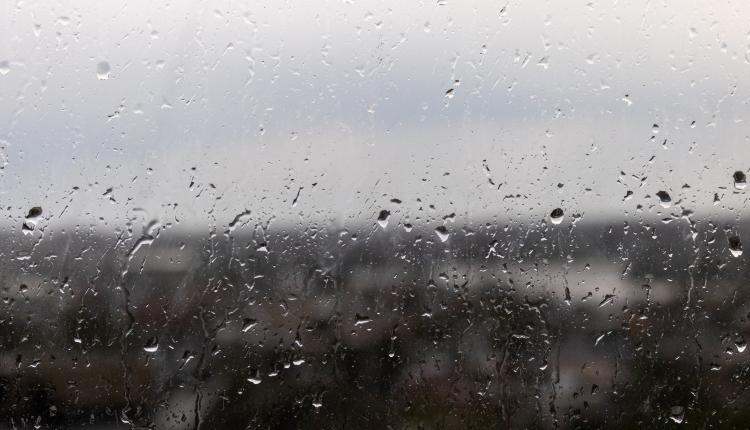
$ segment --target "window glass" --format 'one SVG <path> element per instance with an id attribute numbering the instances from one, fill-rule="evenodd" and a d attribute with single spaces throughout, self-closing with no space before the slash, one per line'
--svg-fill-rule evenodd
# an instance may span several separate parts
<path id="1" fill-rule="evenodd" d="M 744 428 L 749 418 L 750 267 L 747 256 L 750 154 L 749 138 L 750 2 L 606 1 L 198 1 L 83 2 L 5 2 L 0 15 L 0 428 L 341 428 L 350 429 L 513 428 Z"/>

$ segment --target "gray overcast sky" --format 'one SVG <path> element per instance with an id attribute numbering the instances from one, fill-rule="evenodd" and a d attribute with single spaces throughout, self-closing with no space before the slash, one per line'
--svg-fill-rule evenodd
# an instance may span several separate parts
<path id="1" fill-rule="evenodd" d="M 145 209 L 147 216 L 203 226 L 214 216 L 221 225 L 248 208 L 260 219 L 273 217 L 280 222 L 315 221 L 345 225 L 370 220 L 394 198 L 400 198 L 399 217 L 435 225 L 445 215 L 456 212 L 459 225 L 491 219 L 537 222 L 558 206 L 589 219 L 630 216 L 659 218 L 686 208 L 701 216 L 744 214 L 747 192 L 734 192 L 731 173 L 750 168 L 748 132 L 750 53 L 750 4 L 696 1 L 574 2 L 469 2 L 445 0 L 438 2 L 174 2 L 158 8 L 148 1 L 130 1 L 114 8 L 97 1 L 0 5 L 0 141 L 5 168 L 0 175 L 4 217 L 15 229 L 29 206 L 42 205 L 51 223 L 102 222 L 119 226 Z M 669 191 L 675 206 L 663 210 L 654 193 Z M 102 61 L 110 67 L 108 79 L 98 79 L 97 68 Z M 437 209 L 421 215 L 418 208 L 431 204 Z M 713 205 L 714 192 L 723 199 Z M 646 212 L 634 214 L 639 203 Z M 635 195 L 622 201 L 628 189 Z"/>

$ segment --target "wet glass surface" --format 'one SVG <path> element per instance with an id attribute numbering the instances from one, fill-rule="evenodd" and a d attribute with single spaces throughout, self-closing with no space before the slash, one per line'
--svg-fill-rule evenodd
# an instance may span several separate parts
<path id="1" fill-rule="evenodd" d="M 0 330 L 0 428 L 148 428 L 163 429 L 260 428 L 416 429 L 449 428 L 746 428 L 750 413 L 750 350 L 750 267 L 742 246 L 748 241 L 750 72 L 750 3 L 653 1 L 613 2 L 430 1 L 426 2 L 176 2 L 157 5 L 141 0 L 112 5 L 90 2 L 19 2 L 0 6 Z"/>

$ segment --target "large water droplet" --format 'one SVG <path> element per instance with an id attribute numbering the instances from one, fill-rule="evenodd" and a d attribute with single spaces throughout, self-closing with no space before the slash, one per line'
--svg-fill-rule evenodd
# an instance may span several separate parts
<path id="1" fill-rule="evenodd" d="M 105 80 L 109 78 L 110 68 L 110 66 L 108 62 L 104 61 L 97 63 L 97 68 L 96 72 L 98 80 Z"/>
<path id="2" fill-rule="evenodd" d="M 0 75 L 7 75 L 10 71 L 10 65 L 8 61 L 0 61 Z"/>
<path id="3" fill-rule="evenodd" d="M 43 212 L 42 208 L 38 206 L 35 206 L 30 209 L 26 217 L 27 220 L 38 218 Z"/>
<path id="4" fill-rule="evenodd" d="M 736 171 L 733 175 L 734 183 L 734 187 L 739 190 L 746 188 L 747 184 L 746 174 L 744 172 L 740 171 Z"/>
<path id="5" fill-rule="evenodd" d="M 729 244 L 729 248 L 731 253 L 733 257 L 739 257 L 743 254 L 741 239 L 737 236 L 732 236 L 728 238 Z"/>
<path id="6" fill-rule="evenodd" d="M 560 208 L 555 208 L 550 214 L 550 220 L 553 224 L 558 225 L 563 221 L 564 217 L 564 213 L 562 209 Z"/>
<path id="7" fill-rule="evenodd" d="M 381 228 L 384 229 L 387 227 L 389 219 L 391 214 L 390 211 L 386 210 L 381 210 L 377 220 Z"/>
<path id="8" fill-rule="evenodd" d="M 670 410 L 670 419 L 674 422 L 680 424 L 684 421 L 685 410 L 684 407 L 680 406 L 673 406 Z"/>
<path id="9" fill-rule="evenodd" d="M 247 332 L 253 328 L 257 325 L 257 320 L 249 318 L 245 318 L 243 321 L 243 325 L 242 330 L 243 333 Z"/>
<path id="10" fill-rule="evenodd" d="M 24 234 L 31 234 L 35 229 L 38 221 L 42 214 L 42 208 L 37 206 L 31 208 L 26 216 L 22 225 L 22 230 Z"/>
<path id="11" fill-rule="evenodd" d="M 156 352 L 158 349 L 158 338 L 154 337 L 151 337 L 146 343 L 143 348 L 145 352 L 152 353 Z"/>
<path id="12" fill-rule="evenodd" d="M 672 199 L 668 192 L 664 191 L 660 191 L 656 193 L 657 197 L 660 199 L 660 203 L 662 207 L 667 208 L 671 206 Z"/>
<path id="13" fill-rule="evenodd" d="M 450 235 L 446 227 L 444 226 L 440 226 L 435 229 L 435 231 L 441 241 L 442 242 L 446 242 L 448 239 Z"/>

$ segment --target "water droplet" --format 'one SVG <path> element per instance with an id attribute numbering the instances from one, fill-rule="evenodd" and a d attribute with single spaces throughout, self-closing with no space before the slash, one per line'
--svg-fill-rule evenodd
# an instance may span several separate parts
<path id="1" fill-rule="evenodd" d="M 735 342 L 735 346 L 738 352 L 741 353 L 745 351 L 747 346 L 746 342 L 744 340 L 740 340 L 740 341 Z"/>
<path id="2" fill-rule="evenodd" d="M 658 134 L 659 132 L 659 125 L 657 124 L 653 124 L 652 129 L 652 133 L 654 134 Z"/>
<path id="3" fill-rule="evenodd" d="M 7 75 L 10 71 L 10 65 L 8 61 L 0 61 L 0 75 Z"/>
<path id="4" fill-rule="evenodd" d="M 356 326 L 361 325 L 368 324 L 372 322 L 371 318 L 368 316 L 357 314 L 355 316 L 355 320 L 354 325 Z"/>
<path id="5" fill-rule="evenodd" d="M 729 244 L 729 248 L 731 253 L 733 257 L 739 257 L 743 254 L 742 248 L 742 244 L 740 238 L 737 236 L 732 236 L 728 238 Z"/>
<path id="6" fill-rule="evenodd" d="M 734 187 L 739 190 L 745 189 L 747 185 L 747 181 L 745 172 L 740 171 L 736 171 L 733 175 L 734 183 Z"/>
<path id="7" fill-rule="evenodd" d="M 671 206 L 671 204 L 672 200 L 670 194 L 665 191 L 660 191 L 656 193 L 657 197 L 660 199 L 660 203 L 662 207 L 667 208 Z"/>
<path id="8" fill-rule="evenodd" d="M 450 235 L 446 227 L 444 226 L 440 226 L 435 229 L 436 233 L 442 242 L 446 242 L 448 239 Z"/>
<path id="9" fill-rule="evenodd" d="M 151 337 L 146 343 L 143 348 L 145 352 L 152 353 L 156 352 L 158 349 L 158 338 L 156 337 Z"/>
<path id="10" fill-rule="evenodd" d="M 684 421 L 685 410 L 684 407 L 680 406 L 673 406 L 670 410 L 670 419 L 674 422 L 680 424 Z"/>
<path id="11" fill-rule="evenodd" d="M 110 66 L 108 62 L 104 61 L 97 63 L 97 68 L 96 72 L 98 80 L 107 80 L 109 77 L 110 70 Z"/>
<path id="12" fill-rule="evenodd" d="M 390 211 L 386 210 L 381 210 L 377 220 L 381 228 L 384 229 L 387 227 L 389 219 L 391 214 Z"/>
<path id="13" fill-rule="evenodd" d="M 562 209 L 560 208 L 555 208 L 550 214 L 550 219 L 552 223 L 553 224 L 557 225 L 561 223 L 563 221 L 564 217 L 564 213 Z"/>
<path id="14" fill-rule="evenodd" d="M 37 218 L 41 216 L 42 212 L 43 212 L 41 207 L 35 206 L 37 207 L 32 207 L 29 211 L 26 217 L 27 220 Z"/>
<path id="15" fill-rule="evenodd" d="M 38 207 L 32 207 L 29 211 L 25 218 L 24 222 L 22 226 L 22 230 L 24 234 L 31 234 L 36 227 L 37 222 L 42 214 L 42 208 L 37 206 Z"/>
<path id="16" fill-rule="evenodd" d="M 257 320 L 248 318 L 243 319 L 243 324 L 242 331 L 243 333 L 247 332 L 253 328 L 257 325 Z"/>

